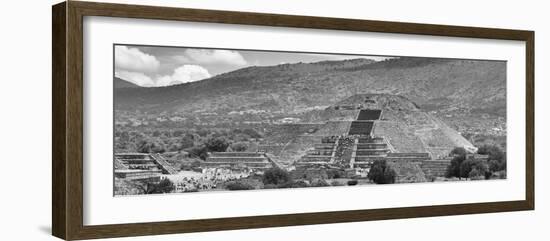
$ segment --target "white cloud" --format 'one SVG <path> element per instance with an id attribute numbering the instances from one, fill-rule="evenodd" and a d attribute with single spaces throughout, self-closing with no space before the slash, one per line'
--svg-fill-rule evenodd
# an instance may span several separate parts
<path id="1" fill-rule="evenodd" d="M 168 76 L 164 76 L 157 78 L 156 82 L 156 86 L 165 86 L 184 83 L 192 82 L 212 77 L 208 70 L 198 65 L 184 65 L 175 69 L 172 75 Z"/>
<path id="2" fill-rule="evenodd" d="M 196 65 L 184 65 L 174 70 L 174 75 L 173 73 L 172 78 L 173 80 L 183 82 L 183 83 L 196 81 L 211 77 L 210 73 L 204 68 L 200 66 Z"/>
<path id="3" fill-rule="evenodd" d="M 172 76 L 163 76 L 158 78 L 157 78 L 155 86 L 168 86 L 177 84 L 181 84 L 181 82 L 174 82 L 174 80 L 170 77 Z"/>
<path id="4" fill-rule="evenodd" d="M 125 71 L 140 72 L 151 73 L 156 71 L 159 67 L 160 63 L 155 56 L 147 54 L 142 52 L 136 48 L 129 48 L 125 46 L 115 46 L 115 66 L 118 71 Z"/>
<path id="5" fill-rule="evenodd" d="M 154 79 L 140 72 L 120 71 L 115 72 L 115 76 L 120 78 L 131 82 L 140 86 L 147 87 L 153 87 L 167 86 L 184 83 L 192 82 L 212 77 L 208 70 L 198 65 L 184 65 L 175 69 L 172 75 L 158 76 Z"/>
<path id="6" fill-rule="evenodd" d="M 238 51 L 226 50 L 219 50 L 197 49 L 188 49 L 183 53 L 185 54 L 173 57 L 178 61 L 182 63 L 193 64 L 220 64 L 229 65 L 242 66 L 247 65 L 247 61 L 244 58 Z"/>

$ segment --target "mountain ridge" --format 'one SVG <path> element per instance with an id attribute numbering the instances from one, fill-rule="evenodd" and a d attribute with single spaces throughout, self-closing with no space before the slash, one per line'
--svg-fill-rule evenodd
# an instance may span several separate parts
<path id="1" fill-rule="evenodd" d="M 125 80 L 117 77 L 114 77 L 114 87 L 115 89 L 126 88 L 140 88 L 141 86 L 135 84 L 130 81 Z"/>
<path id="2" fill-rule="evenodd" d="M 505 96 L 506 66 L 505 62 L 405 57 L 378 61 L 359 59 L 336 61 L 324 61 L 313 63 L 284 64 L 273 66 L 257 66 L 247 67 L 199 81 L 167 87 L 129 88 L 115 89 L 116 109 L 123 110 L 137 109 L 154 112 L 191 112 L 206 109 L 216 112 L 262 108 L 271 111 L 290 111 L 300 108 L 315 106 L 331 105 L 346 97 L 361 93 L 385 93 L 402 95 L 421 106 L 432 108 L 450 108 L 459 107 L 472 109 L 479 108 L 495 108 L 497 112 L 505 107 Z"/>

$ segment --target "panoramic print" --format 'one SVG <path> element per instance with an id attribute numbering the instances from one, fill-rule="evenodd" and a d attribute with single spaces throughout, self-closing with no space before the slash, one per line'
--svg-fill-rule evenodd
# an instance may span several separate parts
<path id="1" fill-rule="evenodd" d="M 292 52 L 129 45 L 114 45 L 114 146 L 114 196 L 130 195 L 291 188 L 303 188 L 412 183 L 422 183 L 506 179 L 506 61 Z"/>

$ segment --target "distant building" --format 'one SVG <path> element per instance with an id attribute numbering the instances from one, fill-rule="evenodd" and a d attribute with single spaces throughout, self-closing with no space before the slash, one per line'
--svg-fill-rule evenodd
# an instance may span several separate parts
<path id="1" fill-rule="evenodd" d="M 267 169 L 273 167 L 272 163 L 266 155 L 262 152 L 213 152 L 208 154 L 206 161 L 202 164 L 208 167 L 222 167 L 238 169 L 245 168 L 260 170 Z"/>
<path id="2" fill-rule="evenodd" d="M 157 154 L 131 153 L 116 153 L 114 159 L 115 177 L 134 180 L 146 180 L 159 179 L 162 174 L 175 174 L 179 171 L 172 168 L 161 155 Z"/>

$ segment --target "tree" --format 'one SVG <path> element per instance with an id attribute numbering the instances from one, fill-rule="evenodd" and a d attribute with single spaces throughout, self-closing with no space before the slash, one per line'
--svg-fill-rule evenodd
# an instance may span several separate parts
<path id="1" fill-rule="evenodd" d="M 342 178 L 344 175 L 345 174 L 343 170 L 335 169 L 329 169 L 325 172 L 327 173 L 327 178 L 329 179 L 333 179 Z"/>
<path id="2" fill-rule="evenodd" d="M 462 163 L 465 159 L 465 156 L 454 156 L 446 170 L 445 176 L 449 178 L 452 177 L 461 177 L 460 172 L 460 167 Z"/>
<path id="3" fill-rule="evenodd" d="M 490 160 L 488 161 L 489 169 L 491 172 L 495 172 L 504 171 L 506 170 L 506 160 L 505 157 L 502 161 L 494 160 Z"/>
<path id="4" fill-rule="evenodd" d="M 461 147 L 455 147 L 450 153 L 451 156 L 466 156 L 467 152 L 468 153 L 465 148 Z"/>
<path id="5" fill-rule="evenodd" d="M 181 150 L 181 146 L 180 145 L 176 143 L 173 143 L 169 145 L 168 150 L 168 151 L 173 152 Z"/>
<path id="6" fill-rule="evenodd" d="M 395 183 L 395 179 L 397 175 L 395 171 L 390 167 L 388 166 L 386 161 L 384 160 L 378 160 L 373 163 L 372 167 L 371 167 L 367 176 L 370 180 L 378 184 L 388 184 Z"/>
<path id="7" fill-rule="evenodd" d="M 163 153 L 167 150 L 163 142 L 157 139 L 146 139 L 140 141 L 137 146 L 137 151 L 141 153 Z"/>
<path id="8" fill-rule="evenodd" d="M 162 179 L 158 184 L 153 183 L 147 185 L 147 194 L 152 194 L 167 193 L 171 193 L 175 188 L 175 187 L 172 181 L 171 182 L 168 178 L 164 178 L 166 179 Z"/>
<path id="9" fill-rule="evenodd" d="M 487 155 L 490 157 L 488 158 L 489 170 L 492 172 L 496 172 L 506 170 L 506 155 L 499 147 L 491 145 L 485 145 L 481 147 L 480 147 L 477 152 L 479 154 Z"/>
<path id="10" fill-rule="evenodd" d="M 262 183 L 263 181 L 264 185 L 271 184 L 278 185 L 290 182 L 291 178 L 288 172 L 279 168 L 275 167 L 274 167 L 265 171 L 262 178 Z"/>
<path id="11" fill-rule="evenodd" d="M 192 157 L 199 158 L 203 160 L 206 160 L 208 154 L 206 153 L 208 152 L 206 147 L 203 145 L 199 146 L 194 146 L 190 148 L 186 149 L 186 150 L 189 154 Z"/>
<path id="12" fill-rule="evenodd" d="M 243 182 L 235 181 L 231 181 L 225 185 L 225 188 L 229 190 L 251 190 L 255 189 L 253 186 L 247 183 Z"/>
<path id="13" fill-rule="evenodd" d="M 463 178 L 471 178 L 473 174 L 475 177 L 480 176 L 486 176 L 486 172 L 488 172 L 488 167 L 481 160 L 477 160 L 473 158 L 469 158 L 462 162 L 460 166 L 460 177 Z"/>
<path id="14" fill-rule="evenodd" d="M 213 137 L 215 138 L 210 138 L 204 143 L 207 150 L 207 151 L 216 152 L 225 152 L 229 145 L 229 143 L 225 138 L 221 137 Z"/>
<path id="15" fill-rule="evenodd" d="M 238 142 L 236 143 L 235 143 L 231 145 L 231 149 L 236 152 L 242 152 L 246 151 L 248 146 L 247 145 L 247 144 L 242 142 Z"/>
<path id="16" fill-rule="evenodd" d="M 460 168 L 462 164 L 466 158 L 467 151 L 464 148 L 460 147 L 455 147 L 450 153 L 451 157 L 452 155 L 453 157 L 450 164 L 447 168 L 445 176 L 449 178 L 452 177 L 461 177 Z"/>
<path id="17" fill-rule="evenodd" d="M 487 155 L 489 156 L 489 160 L 494 160 L 501 161 L 505 159 L 505 154 L 499 147 L 492 145 L 484 145 L 480 147 L 477 152 L 479 154 Z"/>
<path id="18" fill-rule="evenodd" d="M 194 146 L 194 142 L 193 138 L 188 135 L 185 135 L 185 136 L 181 138 L 179 144 L 180 142 L 181 149 L 184 149 L 189 148 Z"/>

